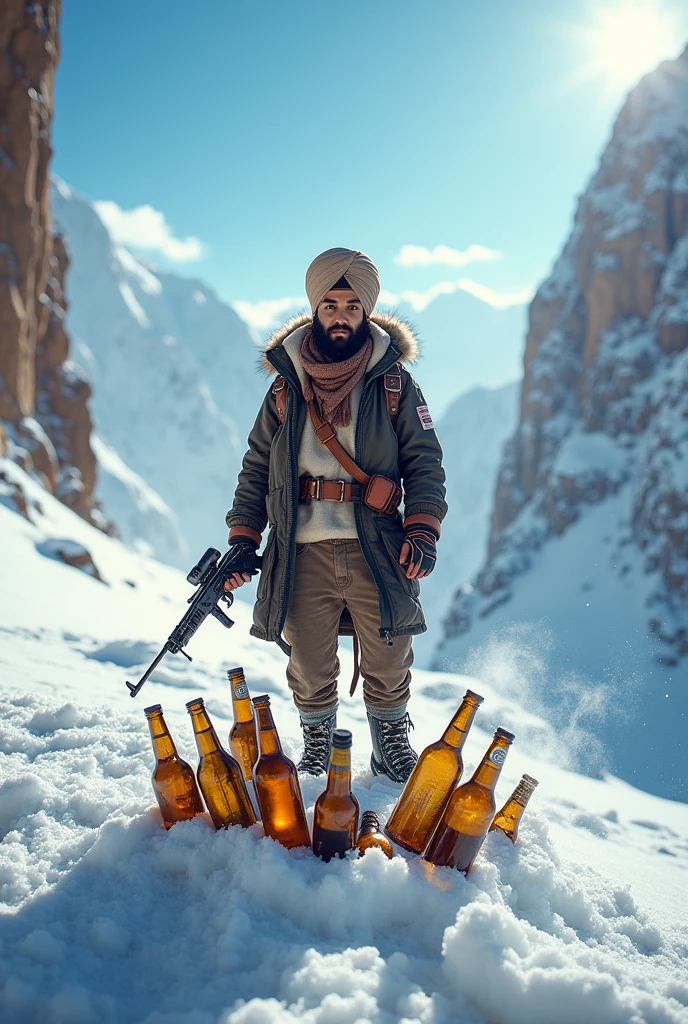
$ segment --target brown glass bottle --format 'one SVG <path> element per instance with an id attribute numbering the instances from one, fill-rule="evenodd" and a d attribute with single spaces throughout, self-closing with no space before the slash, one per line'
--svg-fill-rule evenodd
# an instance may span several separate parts
<path id="1" fill-rule="evenodd" d="M 334 729 L 332 739 L 332 748 L 327 785 L 316 801 L 314 812 L 312 848 L 315 854 L 327 862 L 336 856 L 343 858 L 347 851 L 355 847 L 359 813 L 359 805 L 351 790 L 351 756 L 352 732 L 342 729 Z"/>
<path id="2" fill-rule="evenodd" d="M 198 784 L 216 829 L 237 825 L 248 827 L 257 821 L 239 765 L 235 759 L 221 747 L 215 730 L 210 720 L 202 698 L 196 698 L 186 704 L 191 718 L 200 761 L 197 770 Z"/>
<path id="3" fill-rule="evenodd" d="M 253 708 L 244 675 L 243 668 L 234 668 L 227 671 L 231 690 L 234 719 L 234 723 L 229 734 L 229 746 L 234 757 L 239 763 L 245 780 L 249 782 L 252 778 L 253 768 L 258 758 L 258 746 Z"/>
<path id="4" fill-rule="evenodd" d="M 179 757 L 174 743 L 164 720 L 161 705 L 157 704 L 144 709 L 148 722 L 153 747 L 156 757 L 156 764 L 152 774 L 152 784 L 160 809 L 164 825 L 168 829 L 178 821 L 189 819 L 204 811 L 203 804 L 191 766 Z"/>
<path id="5" fill-rule="evenodd" d="M 514 738 L 514 734 L 498 728 L 492 742 L 470 781 L 458 787 L 453 793 L 424 855 L 424 859 L 436 865 L 452 866 L 465 873 L 469 870 L 486 836 L 495 813 L 494 789 L 506 757 L 507 750 Z"/>
<path id="6" fill-rule="evenodd" d="M 363 856 L 368 849 L 375 847 L 381 849 L 386 856 L 391 859 L 393 856 L 393 848 L 389 839 L 382 833 L 378 817 L 376 813 L 372 811 L 366 811 L 362 816 L 361 825 L 356 844 L 360 856 Z"/>
<path id="7" fill-rule="evenodd" d="M 288 848 L 310 845 L 310 836 L 296 768 L 291 760 L 283 753 L 270 708 L 270 698 L 266 695 L 252 699 L 256 710 L 260 753 L 253 770 L 253 778 L 265 834 Z"/>
<path id="8" fill-rule="evenodd" d="M 462 749 L 477 710 L 483 701 L 482 697 L 468 689 L 459 708 L 441 738 L 423 750 L 385 827 L 385 833 L 395 842 L 406 849 L 418 853 L 422 853 L 432 835 L 452 793 L 463 772 Z"/>
<path id="9" fill-rule="evenodd" d="M 539 781 L 524 773 L 521 780 L 512 794 L 500 811 L 495 816 L 489 831 L 498 830 L 502 832 L 515 843 L 518 833 L 518 827 L 525 808 Z"/>

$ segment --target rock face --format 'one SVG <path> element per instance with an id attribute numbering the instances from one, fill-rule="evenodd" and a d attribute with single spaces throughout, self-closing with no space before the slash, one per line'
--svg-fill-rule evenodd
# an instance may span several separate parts
<path id="1" fill-rule="evenodd" d="M 608 571 L 624 576 L 637 563 L 648 642 L 656 660 L 672 666 L 688 655 L 688 48 L 681 57 L 648 74 L 627 97 L 597 171 L 579 202 L 572 233 L 548 280 L 540 288 L 531 305 L 518 429 L 505 449 L 495 497 L 488 557 L 471 592 L 457 595 L 446 623 L 446 644 L 512 598 L 537 555 L 545 558 L 554 538 L 561 538 L 595 506 L 623 495 L 628 513 L 614 525 Z"/>
<path id="2" fill-rule="evenodd" d="M 58 31 L 60 0 L 31 4 L 18 0 L 5 0 L 0 11 L 0 451 L 39 475 L 46 487 L 87 520 L 103 526 L 103 518 L 94 506 L 95 460 L 89 444 L 91 425 L 88 407 L 89 387 L 69 360 L 69 340 L 64 330 L 64 279 L 67 263 L 64 246 L 51 235 L 49 166 L 54 77 L 59 54 Z"/>

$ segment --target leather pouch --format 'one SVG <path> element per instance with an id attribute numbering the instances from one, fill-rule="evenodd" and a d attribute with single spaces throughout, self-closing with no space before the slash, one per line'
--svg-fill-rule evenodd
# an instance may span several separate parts
<path id="1" fill-rule="evenodd" d="M 375 475 L 370 478 L 363 495 L 363 502 L 371 509 L 391 515 L 395 515 L 402 498 L 401 489 L 390 479 L 380 475 Z"/>

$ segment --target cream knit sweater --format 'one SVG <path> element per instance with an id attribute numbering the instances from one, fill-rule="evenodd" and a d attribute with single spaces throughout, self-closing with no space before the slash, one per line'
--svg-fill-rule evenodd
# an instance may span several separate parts
<path id="1" fill-rule="evenodd" d="M 335 538 L 357 538 L 353 503 L 324 500 L 298 505 L 296 544 L 308 543 Z M 331 453 L 327 447 L 318 440 L 309 416 L 307 414 L 299 447 L 298 466 L 299 475 L 321 476 L 326 480 L 353 480 Z M 337 427 L 337 438 L 348 453 L 354 458 L 356 424 L 363 385 L 362 379 L 351 393 L 351 421 L 348 427 Z M 307 325 L 296 330 L 282 343 L 292 362 L 302 385 L 305 374 L 299 355 L 301 342 L 305 333 L 309 329 Z M 378 326 L 371 322 L 370 329 L 373 346 L 372 354 L 366 368 L 366 373 L 380 361 L 390 343 L 390 336 Z"/>

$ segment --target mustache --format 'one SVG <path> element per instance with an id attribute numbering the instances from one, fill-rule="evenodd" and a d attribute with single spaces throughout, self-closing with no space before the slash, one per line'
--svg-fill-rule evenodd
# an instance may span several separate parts
<path id="1" fill-rule="evenodd" d="M 336 330 L 342 330 L 347 331 L 351 335 L 353 334 L 353 330 L 349 325 L 345 324 L 339 324 L 335 323 L 327 330 L 328 335 L 329 334 Z"/>

